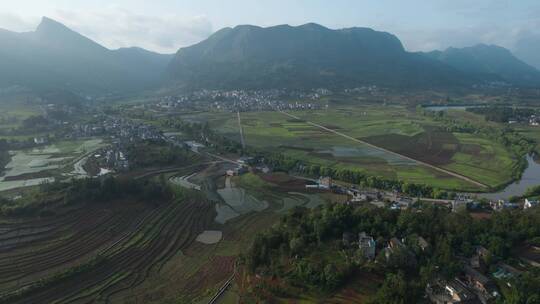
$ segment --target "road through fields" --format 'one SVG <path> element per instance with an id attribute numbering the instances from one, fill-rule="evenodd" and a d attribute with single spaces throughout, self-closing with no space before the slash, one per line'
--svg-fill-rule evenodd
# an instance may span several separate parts
<path id="1" fill-rule="evenodd" d="M 278 111 L 282 114 L 295 119 L 303 121 L 308 124 L 315 127 L 319 128 L 358 143 L 363 144 L 375 149 L 409 160 L 438 171 L 449 175 L 466 181 L 480 187 L 485 188 L 489 188 L 489 186 L 473 179 L 452 171 L 438 167 L 422 161 L 411 158 L 402 154 L 397 153 L 375 145 L 369 143 L 364 141 L 350 136 L 340 132 L 321 125 L 316 123 L 311 122 L 289 113 L 282 111 Z"/>
<path id="2" fill-rule="evenodd" d="M 245 149 L 245 142 L 244 138 L 243 129 L 241 122 L 241 118 L 240 113 L 241 112 L 237 111 L 237 116 L 239 129 L 241 144 L 243 149 Z"/>

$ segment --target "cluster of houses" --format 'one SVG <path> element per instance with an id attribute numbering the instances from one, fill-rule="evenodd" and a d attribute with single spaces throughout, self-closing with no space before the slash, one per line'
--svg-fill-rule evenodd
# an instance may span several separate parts
<path id="1" fill-rule="evenodd" d="M 129 120 L 121 118 L 113 118 L 106 116 L 104 116 L 95 123 L 90 123 L 72 124 L 72 131 L 65 137 L 77 138 L 81 137 L 102 136 L 109 136 L 113 139 L 124 142 L 132 142 L 137 140 L 158 139 L 162 139 L 164 134 L 156 127 L 140 123 L 135 123 Z"/>
<path id="2" fill-rule="evenodd" d="M 262 90 L 232 90 L 228 91 L 214 90 L 202 90 L 183 95 L 175 96 L 167 96 L 160 98 L 156 105 L 158 109 L 167 110 L 172 110 L 176 108 L 196 108 L 206 110 L 212 110 L 236 112 L 285 110 L 318 109 L 322 107 L 317 103 L 312 103 L 307 101 L 318 101 L 321 97 L 333 94 L 330 90 L 322 88 L 306 91 L 307 92 L 282 89 Z M 287 102 L 283 100 L 304 100 L 307 102 Z"/>
<path id="3" fill-rule="evenodd" d="M 314 184 L 306 184 L 306 189 L 313 189 L 330 190 L 334 188 L 336 188 L 335 187 L 332 182 L 332 178 L 330 177 L 325 177 L 321 176 Z"/>
<path id="4" fill-rule="evenodd" d="M 497 286 L 492 278 L 486 275 L 487 269 L 486 264 L 483 262 L 489 257 L 490 253 L 485 247 L 477 246 L 474 255 L 468 259 L 463 259 L 463 271 L 457 276 L 449 280 L 440 278 L 434 280 L 427 284 L 425 291 L 427 296 L 432 303 L 441 304 L 456 303 L 481 303 L 483 304 L 494 303 L 500 296 Z M 371 261 L 375 259 L 377 252 L 376 242 L 373 237 L 364 232 L 356 234 L 349 232 L 344 232 L 342 238 L 343 247 L 352 248 L 357 247 L 360 255 L 364 258 Z M 416 256 L 403 241 L 393 236 L 382 249 L 382 254 L 387 262 L 391 259 L 393 255 L 399 252 L 407 254 L 413 263 L 416 261 Z M 515 277 L 519 276 L 522 272 L 507 264 L 500 262 L 495 267 L 496 271 L 492 274 L 495 278 L 508 281 L 509 278 Z M 423 237 L 419 236 L 412 239 L 421 252 L 426 252 L 430 250 L 430 245 Z"/>
<path id="5" fill-rule="evenodd" d="M 491 256 L 489 250 L 481 246 L 476 246 L 473 256 L 469 258 L 461 258 L 462 270 L 456 277 L 449 279 L 438 278 L 428 283 L 425 289 L 428 299 L 433 303 L 440 304 L 457 303 L 480 303 L 485 304 L 494 303 L 501 297 L 498 288 L 493 278 L 501 280 L 511 287 L 510 279 L 519 277 L 523 272 L 505 263 L 499 262 L 488 269 L 486 262 Z M 421 236 L 416 236 L 406 241 L 409 246 L 405 245 L 405 239 L 401 240 L 395 237 L 390 238 L 382 248 L 380 253 L 387 262 L 391 260 L 393 255 L 400 253 L 408 255 L 409 263 L 415 263 L 417 256 L 411 249 L 413 245 L 418 249 L 417 254 L 431 250 L 429 242 Z M 373 237 L 364 232 L 356 234 L 349 232 L 344 232 L 342 236 L 342 243 L 345 248 L 357 248 L 359 255 L 366 260 L 373 261 L 377 254 L 377 244 Z M 492 274 L 488 274 L 491 269 Z"/>
<path id="6" fill-rule="evenodd" d="M 529 118 L 529 125 L 534 126 L 539 126 L 540 124 L 540 116 L 538 115 L 531 115 Z"/>
<path id="7" fill-rule="evenodd" d="M 508 119 L 507 123 L 510 124 L 515 124 L 520 123 L 527 124 L 527 123 L 531 126 L 540 126 L 540 115 L 533 114 L 529 116 L 513 117 Z"/>
<path id="8" fill-rule="evenodd" d="M 394 210 L 403 210 L 408 208 L 419 200 L 416 198 L 412 198 L 395 191 L 382 191 L 374 189 L 358 189 L 354 186 L 346 187 L 340 185 L 334 184 L 331 177 L 327 177 L 321 176 L 312 183 L 305 185 L 306 189 L 317 190 L 325 190 L 332 191 L 336 193 L 349 195 L 349 199 L 346 204 L 355 204 L 367 202 L 379 207 L 387 207 Z M 388 205 L 385 201 L 389 202 Z"/>
<path id="9" fill-rule="evenodd" d="M 100 167 L 108 171 L 124 172 L 130 169 L 130 162 L 127 156 L 127 149 L 129 145 L 140 140 L 160 140 L 165 138 L 160 130 L 154 127 L 139 123 L 134 123 L 128 120 L 112 118 L 105 118 L 100 125 L 96 124 L 77 124 L 73 125 L 73 133 L 70 135 L 74 137 L 101 136 L 108 136 L 112 139 L 112 144 L 108 146 L 95 151 L 92 157 L 94 162 Z"/>
<path id="10" fill-rule="evenodd" d="M 124 172 L 130 169 L 130 163 L 127 157 L 126 151 L 124 146 L 118 143 L 115 143 L 111 145 L 97 150 L 88 158 L 98 167 L 101 168 L 101 172 L 94 172 L 99 175 L 104 172 Z M 88 161 L 85 162 L 88 164 Z"/>
<path id="11" fill-rule="evenodd" d="M 491 303 L 495 303 L 500 296 L 499 292 L 494 280 L 485 274 L 488 268 L 484 262 L 490 255 L 490 251 L 481 246 L 477 246 L 474 254 L 469 260 L 464 260 L 463 270 L 461 274 L 449 280 L 437 279 L 430 283 L 426 287 L 426 293 L 432 303 L 440 304 L 455 303 L 480 303 L 484 304 Z M 512 277 L 521 275 L 521 272 L 511 266 L 501 262 L 496 265 L 496 271 L 492 274 L 494 278 L 506 280 Z"/>
<path id="12" fill-rule="evenodd" d="M 258 163 L 260 164 L 255 165 L 255 159 L 251 157 L 241 157 L 236 161 L 237 167 L 227 170 L 226 173 L 227 176 L 237 176 L 241 175 L 250 171 L 250 170 L 263 173 L 266 174 L 270 172 L 271 171 L 269 167 L 263 164 Z"/>
<path id="13" fill-rule="evenodd" d="M 407 209 L 420 200 L 420 198 L 410 197 L 398 191 L 383 191 L 376 189 L 359 189 L 354 186 L 345 187 L 334 183 L 330 177 L 321 176 L 312 183 L 305 185 L 306 189 L 315 190 L 324 190 L 331 191 L 342 194 L 346 194 L 350 197 L 346 204 L 355 204 L 368 202 L 379 207 L 387 207 L 393 210 L 403 210 Z M 456 212 L 470 208 L 475 208 L 479 207 L 479 203 L 468 195 L 464 194 L 458 194 L 452 199 L 435 199 L 421 198 L 422 201 L 432 203 L 443 205 L 451 208 L 452 211 Z M 490 201 L 489 206 L 492 210 L 497 211 L 508 209 L 517 209 L 521 208 L 526 209 L 540 205 L 540 201 L 528 198 L 526 198 L 523 203 L 515 203 L 504 200 Z"/>
<path id="14" fill-rule="evenodd" d="M 507 209 L 518 209 L 522 207 L 524 210 L 540 205 L 540 201 L 539 200 L 535 200 L 528 198 L 526 198 L 523 203 L 523 204 L 511 202 L 504 200 L 491 201 L 490 203 L 490 207 L 495 211 L 499 211 Z"/>
<path id="15" fill-rule="evenodd" d="M 106 167 L 113 169 L 118 172 L 127 171 L 129 168 L 129 161 L 127 158 L 126 153 L 121 145 L 113 145 L 105 149 L 105 153 L 104 158 Z"/>
<path id="16" fill-rule="evenodd" d="M 477 246 L 472 257 L 462 260 L 463 266 L 463 271 L 457 276 L 449 280 L 437 279 L 426 286 L 426 293 L 431 301 L 438 304 L 455 303 L 480 303 L 485 304 L 492 303 L 496 303 L 500 297 L 500 294 L 494 279 L 498 280 L 509 287 L 512 287 L 512 279 L 519 278 L 524 272 L 501 261 L 488 267 L 486 261 L 490 258 L 491 254 L 489 250 L 482 246 Z M 540 267 L 537 261 L 540 259 L 540 253 L 535 260 L 531 260 L 529 255 L 519 256 L 520 260 L 526 264 L 536 267 Z M 540 250 L 538 247 L 533 250 Z"/>

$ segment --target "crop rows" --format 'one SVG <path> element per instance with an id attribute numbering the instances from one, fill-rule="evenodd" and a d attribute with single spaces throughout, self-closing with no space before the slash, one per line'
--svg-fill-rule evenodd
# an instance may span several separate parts
<path id="1" fill-rule="evenodd" d="M 154 207 L 142 204 L 117 204 L 111 207 L 99 206 L 86 207 L 58 218 L 54 221 L 42 221 L 23 223 L 14 223 L 10 226 L 0 227 L 0 242 L 5 242 L 17 236 L 19 240 L 0 252 L 0 288 L 3 294 L 14 294 L 18 291 L 22 295 L 4 298 L 10 303 L 46 303 L 55 301 L 59 303 L 86 303 L 98 300 L 107 302 L 113 296 L 122 296 L 122 292 L 129 291 L 139 286 L 150 276 L 159 274 L 164 264 L 184 248 L 190 245 L 199 233 L 211 224 L 215 215 L 212 204 L 206 202 L 187 201 L 178 203 L 173 202 Z M 68 272 L 77 266 L 85 271 L 73 273 Z M 92 264 L 88 263 L 99 256 L 99 262 Z M 47 286 L 41 286 L 34 282 L 45 282 Z M 70 274 L 62 276 L 62 272 Z M 20 289 L 26 286 L 27 290 Z"/>

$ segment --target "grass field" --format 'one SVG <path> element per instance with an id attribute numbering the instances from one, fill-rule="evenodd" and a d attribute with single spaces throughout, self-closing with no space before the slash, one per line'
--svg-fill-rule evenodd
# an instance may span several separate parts
<path id="1" fill-rule="evenodd" d="M 523 126 L 519 126 L 516 128 L 519 133 L 528 138 L 535 140 L 537 144 L 535 148 L 535 152 L 540 155 L 540 127 L 536 126 L 522 125 Z"/>
<path id="2" fill-rule="evenodd" d="M 0 131 L 8 130 L 19 127 L 23 120 L 31 116 L 40 115 L 42 112 L 38 105 L 32 104 L 25 104 L 21 102 L 0 102 Z"/>
<path id="3" fill-rule="evenodd" d="M 512 170 L 517 161 L 512 154 L 501 145 L 485 138 L 469 134 L 447 132 L 439 122 L 400 106 L 345 106 L 323 110 L 295 111 L 294 115 L 299 116 L 301 120 L 290 118 L 278 112 L 249 112 L 241 113 L 245 139 L 248 146 L 252 146 L 264 149 L 278 149 L 284 153 L 311 163 L 340 168 L 354 169 L 372 175 L 426 184 L 441 188 L 468 191 L 480 190 L 469 182 L 400 157 L 339 136 L 306 123 L 309 121 L 411 158 L 449 170 L 493 187 L 508 183 L 512 178 Z M 238 125 L 234 113 L 191 113 L 182 118 L 192 121 L 208 121 L 210 126 L 232 139 L 239 140 Z M 463 112 L 463 121 L 491 124 L 463 111 L 451 111 L 450 115 L 457 120 Z"/>

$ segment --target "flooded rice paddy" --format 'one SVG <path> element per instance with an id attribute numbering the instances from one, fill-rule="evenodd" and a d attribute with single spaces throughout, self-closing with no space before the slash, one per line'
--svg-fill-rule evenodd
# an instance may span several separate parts
<path id="1" fill-rule="evenodd" d="M 66 175 L 76 177 L 84 177 L 88 176 L 83 167 L 86 158 L 84 155 L 80 160 L 74 161 L 83 154 L 94 151 L 103 145 L 102 139 L 90 139 L 80 142 L 63 142 L 58 145 L 54 144 L 32 149 L 13 151 L 11 153 L 11 160 L 6 166 L 3 174 L 0 178 L 0 191 L 3 191 L 22 187 L 35 186 L 42 183 L 51 182 L 55 180 L 54 174 L 68 166 L 73 165 L 72 171 Z M 50 172 L 50 176 L 44 176 L 43 172 Z"/>
<path id="2" fill-rule="evenodd" d="M 318 153 L 327 153 L 337 158 L 364 157 L 378 158 L 383 159 L 391 165 L 417 165 L 417 163 L 411 160 L 380 150 L 368 146 L 354 147 L 333 146 L 328 150 L 321 151 Z"/>

